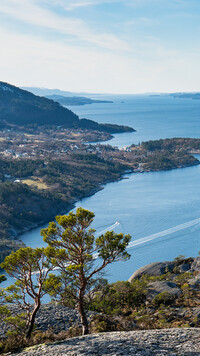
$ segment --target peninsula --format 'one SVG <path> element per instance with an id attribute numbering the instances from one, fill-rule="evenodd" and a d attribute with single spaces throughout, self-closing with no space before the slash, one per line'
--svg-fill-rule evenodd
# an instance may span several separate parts
<path id="1" fill-rule="evenodd" d="M 200 151 L 200 139 L 190 139 L 178 138 L 145 142 L 120 149 L 107 145 L 97 145 L 84 144 L 87 140 L 99 138 L 99 132 L 94 130 L 81 130 L 43 127 L 43 129 L 4 129 L 0 131 L 0 163 L 1 167 L 0 178 L 0 230 L 1 236 L 0 243 L 1 249 L 0 258 L 1 262 L 11 250 L 21 247 L 20 241 L 15 239 L 23 232 L 49 221 L 59 213 L 64 213 L 72 208 L 74 203 L 84 197 L 94 194 L 97 190 L 102 189 L 102 184 L 121 179 L 124 172 L 128 171 L 137 173 L 172 169 L 185 167 L 199 164 L 199 160 L 191 154 Z M 106 133 L 102 132 L 100 135 L 105 137 Z"/>
<path id="2" fill-rule="evenodd" d="M 63 106 L 76 106 L 90 104 L 99 103 L 97 104 L 108 103 L 113 103 L 113 101 L 101 100 L 94 100 L 86 97 L 78 96 L 67 97 L 59 95 L 47 95 L 46 98 L 53 100 L 56 102 L 60 103 Z"/>

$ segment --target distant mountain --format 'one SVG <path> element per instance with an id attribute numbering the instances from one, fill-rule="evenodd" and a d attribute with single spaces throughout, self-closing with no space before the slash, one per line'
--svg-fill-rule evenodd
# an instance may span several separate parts
<path id="1" fill-rule="evenodd" d="M 71 111 L 63 107 L 59 104 L 53 101 L 46 98 L 37 96 L 27 91 L 21 89 L 12 85 L 0 81 L 0 121 L 1 125 L 3 122 L 11 124 L 20 125 L 27 125 L 31 124 L 42 125 L 63 125 L 66 127 L 74 127 L 79 124 L 79 120 L 78 116 Z"/>
<path id="2" fill-rule="evenodd" d="M 77 96 L 69 97 L 58 95 L 46 95 L 47 98 L 55 101 L 59 103 L 64 106 L 67 105 L 71 106 L 80 105 L 90 104 L 97 103 L 113 103 L 113 101 L 99 100 L 95 100 L 85 97 Z"/>
<path id="3" fill-rule="evenodd" d="M 196 93 L 177 93 L 171 94 L 173 97 L 178 98 L 184 98 L 189 99 L 200 100 L 200 93 L 198 92 Z"/>
<path id="4" fill-rule="evenodd" d="M 92 95 L 91 93 L 79 92 L 74 92 L 66 91 L 58 89 L 38 88 L 40 87 L 21 87 L 21 89 L 29 91 L 36 95 L 43 96 L 57 95 L 69 97 L 78 96 L 83 96 L 91 94 Z"/>
<path id="5" fill-rule="evenodd" d="M 110 133 L 132 131 L 136 130 L 126 126 L 107 124 L 99 124 L 91 120 L 83 119 L 80 120 L 78 116 L 70 110 L 61 106 L 60 104 L 47 98 L 34 95 L 34 94 L 4 82 L 0 82 L 0 128 L 10 124 L 21 126 L 34 125 L 38 126 L 47 125 L 51 125 L 62 126 L 68 128 L 79 128 L 90 129 L 109 132 Z"/>

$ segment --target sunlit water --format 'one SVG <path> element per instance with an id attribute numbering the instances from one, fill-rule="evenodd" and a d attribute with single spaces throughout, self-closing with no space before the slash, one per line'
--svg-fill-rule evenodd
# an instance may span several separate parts
<path id="1" fill-rule="evenodd" d="M 190 168 L 179 169 L 163 172 L 141 173 L 126 175 L 123 180 L 108 184 L 93 196 L 78 202 L 75 207 L 81 206 L 94 212 L 96 216 L 94 226 L 99 233 L 117 222 L 114 232 L 130 233 L 132 237 L 132 247 L 127 250 L 132 255 L 128 262 L 117 262 L 107 267 L 107 277 L 109 281 L 124 280 L 128 279 L 135 270 L 146 264 L 157 261 L 170 260 L 181 254 L 187 256 L 196 256 L 200 248 L 200 224 L 198 220 L 200 216 L 200 166 L 188 167 Z M 187 99 L 176 99 L 169 97 L 122 96 L 115 97 L 97 96 L 101 99 L 105 98 L 114 100 L 114 104 L 94 104 L 70 108 L 78 115 L 101 122 L 117 123 L 134 127 L 138 131 L 133 133 L 118 134 L 108 143 L 116 146 L 123 146 L 148 140 L 170 137 L 200 137 L 200 101 Z M 40 227 L 30 232 L 24 234 L 20 237 L 26 244 L 35 247 L 41 246 L 43 242 L 40 232 Z"/>

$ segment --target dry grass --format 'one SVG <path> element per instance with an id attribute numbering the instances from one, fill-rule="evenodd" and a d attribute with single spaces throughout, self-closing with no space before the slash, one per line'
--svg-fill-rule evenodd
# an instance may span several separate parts
<path id="1" fill-rule="evenodd" d="M 72 136 L 79 137 L 77 136 L 81 136 L 81 134 L 79 133 L 72 133 Z"/>
<path id="2" fill-rule="evenodd" d="M 30 134 L 24 133 L 24 136 L 29 137 L 35 137 L 35 135 L 34 134 Z"/>
<path id="3" fill-rule="evenodd" d="M 34 177 L 30 177 L 32 178 L 22 180 L 21 182 L 30 186 L 35 186 L 39 189 L 49 189 L 49 186 L 40 178 Z"/>

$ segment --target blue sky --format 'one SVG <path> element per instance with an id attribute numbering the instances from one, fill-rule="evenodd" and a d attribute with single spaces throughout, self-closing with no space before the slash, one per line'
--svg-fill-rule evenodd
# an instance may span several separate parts
<path id="1" fill-rule="evenodd" d="M 124 93 L 162 92 L 187 91 L 200 91 L 200 0 L 194 0 L 0 0 L 0 41 L 1 51 L 0 62 L 1 80 L 20 86 L 36 86 L 52 88 L 58 88 L 73 91 Z"/>

